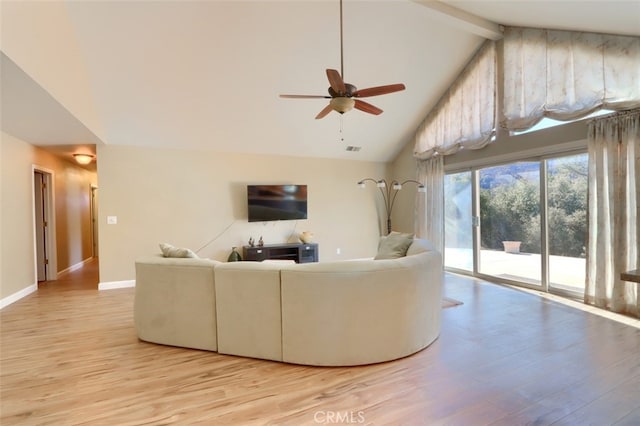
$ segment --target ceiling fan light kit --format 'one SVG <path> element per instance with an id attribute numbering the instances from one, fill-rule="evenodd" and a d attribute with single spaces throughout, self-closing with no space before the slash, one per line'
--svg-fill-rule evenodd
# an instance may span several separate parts
<path id="1" fill-rule="evenodd" d="M 340 50 L 341 72 L 333 69 L 325 69 L 330 86 L 328 89 L 329 96 L 324 95 L 279 95 L 283 98 L 308 99 L 313 99 L 317 98 L 330 99 L 329 104 L 314 118 L 319 119 L 324 117 L 332 110 L 342 114 L 355 108 L 359 110 L 374 115 L 382 114 L 383 110 L 373 105 L 355 98 L 362 98 L 382 95 L 405 90 L 405 85 L 401 83 L 374 87 L 358 90 L 356 86 L 348 83 L 345 83 L 343 79 L 344 74 L 343 65 L 343 36 L 342 13 L 342 0 L 340 0 Z"/>
<path id="2" fill-rule="evenodd" d="M 347 97 L 336 97 L 331 99 L 330 104 L 333 110 L 341 114 L 349 111 L 353 109 L 356 102 L 354 99 Z"/>

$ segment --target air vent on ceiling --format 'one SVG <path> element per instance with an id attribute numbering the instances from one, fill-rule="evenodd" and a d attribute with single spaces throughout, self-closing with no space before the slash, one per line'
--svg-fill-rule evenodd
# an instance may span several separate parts
<path id="1" fill-rule="evenodd" d="M 357 152 L 361 150 L 361 147 L 357 146 L 347 146 L 346 148 L 346 152 L 347 151 Z"/>

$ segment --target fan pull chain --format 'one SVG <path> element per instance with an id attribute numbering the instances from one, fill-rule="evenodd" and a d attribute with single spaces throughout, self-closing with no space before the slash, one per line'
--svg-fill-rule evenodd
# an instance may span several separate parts
<path id="1" fill-rule="evenodd" d="M 344 142 L 343 127 L 343 114 L 340 114 L 339 118 L 340 120 L 340 141 L 343 142 Z"/>

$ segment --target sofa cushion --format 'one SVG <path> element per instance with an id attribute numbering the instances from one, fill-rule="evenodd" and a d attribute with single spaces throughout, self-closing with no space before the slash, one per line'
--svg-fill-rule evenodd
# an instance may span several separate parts
<path id="1" fill-rule="evenodd" d="M 374 259 L 391 259 L 403 257 L 405 256 L 409 247 L 413 241 L 413 234 L 409 234 L 396 232 L 391 232 L 388 236 L 381 238 L 378 248 L 378 252 Z"/>
<path id="2" fill-rule="evenodd" d="M 231 262 L 221 264 L 215 268 L 215 282 L 216 310 L 218 333 L 218 353 L 282 361 L 282 332 L 281 309 L 280 270 L 282 263 L 249 262 Z"/>
<path id="3" fill-rule="evenodd" d="M 138 337 L 142 340 L 161 344 L 215 351 L 217 350 L 216 304 L 215 295 L 214 268 L 221 263 L 219 261 L 197 258 L 165 258 L 158 255 L 138 258 L 135 263 L 136 277 L 134 304 L 134 322 Z"/>
<path id="4" fill-rule="evenodd" d="M 167 243 L 160 243 L 159 246 L 161 250 L 164 257 L 177 258 L 198 258 L 197 254 L 191 250 L 187 248 L 179 248 Z"/>
<path id="5" fill-rule="evenodd" d="M 415 238 L 406 253 L 406 256 L 411 256 L 423 252 L 432 251 L 436 251 L 435 247 L 430 241 L 423 239 Z"/>

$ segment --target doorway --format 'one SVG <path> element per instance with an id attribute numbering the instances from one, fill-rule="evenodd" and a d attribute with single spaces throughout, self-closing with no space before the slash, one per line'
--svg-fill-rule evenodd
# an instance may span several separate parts
<path id="1" fill-rule="evenodd" d="M 98 189 L 97 185 L 92 184 L 91 187 L 90 210 L 91 229 L 92 247 L 92 257 L 95 258 L 99 257 L 98 248 L 99 246 L 98 241 L 97 216 L 98 216 L 97 212 L 98 198 L 97 200 L 98 193 Z"/>
<path id="2" fill-rule="evenodd" d="M 571 297 L 578 298 L 583 294 L 586 273 L 588 157 L 587 153 L 569 153 L 547 157 L 474 169 L 445 175 L 445 244 L 444 263 L 447 270 L 464 273 L 492 280 Z"/>
<path id="3" fill-rule="evenodd" d="M 55 245 L 55 226 L 52 213 L 53 207 L 53 194 L 52 189 L 53 175 L 53 171 L 33 166 L 33 173 L 34 239 L 35 255 L 35 271 L 38 283 L 50 280 L 55 280 L 57 276 Z"/>

